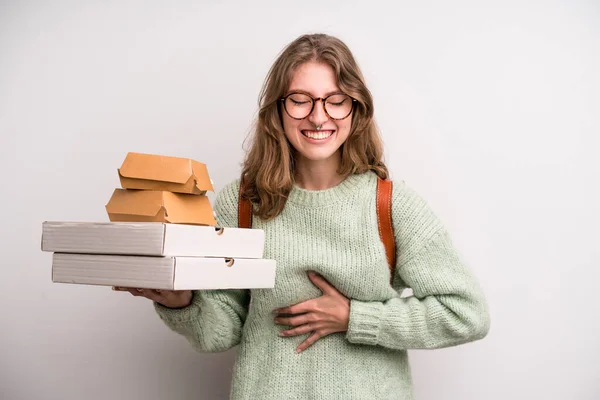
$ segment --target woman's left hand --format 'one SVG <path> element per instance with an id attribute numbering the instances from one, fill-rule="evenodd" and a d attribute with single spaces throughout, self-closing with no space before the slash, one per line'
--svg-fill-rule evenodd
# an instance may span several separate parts
<path id="1" fill-rule="evenodd" d="M 320 338 L 336 332 L 347 332 L 350 312 L 350 300 L 343 295 L 333 286 L 322 277 L 315 273 L 309 271 L 308 276 L 315 285 L 320 288 L 323 293 L 321 297 L 309 300 L 295 305 L 274 310 L 277 315 L 274 321 L 279 324 L 292 326 L 294 328 L 282 331 L 279 336 L 296 336 L 313 332 L 310 336 L 298 346 L 296 352 L 299 353 L 313 344 Z M 289 314 L 284 317 L 278 314 Z"/>

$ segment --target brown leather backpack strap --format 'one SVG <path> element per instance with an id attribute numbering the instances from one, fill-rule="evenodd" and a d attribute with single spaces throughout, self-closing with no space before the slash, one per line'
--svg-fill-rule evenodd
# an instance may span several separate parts
<path id="1" fill-rule="evenodd" d="M 246 228 L 250 229 L 252 226 L 252 205 L 250 201 L 246 198 L 242 196 L 243 191 L 244 187 L 242 180 L 240 183 L 239 197 L 238 204 L 238 228 Z"/>
<path id="2" fill-rule="evenodd" d="M 396 260 L 396 248 L 394 235 L 394 231 L 392 223 L 392 189 L 393 185 L 391 180 L 385 180 L 378 178 L 376 199 L 377 207 L 376 206 L 377 213 L 379 233 L 385 248 L 387 258 L 391 274 L 391 279 L 393 282 Z"/>

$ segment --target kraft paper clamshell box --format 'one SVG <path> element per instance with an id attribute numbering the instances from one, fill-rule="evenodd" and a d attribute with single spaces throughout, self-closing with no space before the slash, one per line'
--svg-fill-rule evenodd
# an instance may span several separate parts
<path id="1" fill-rule="evenodd" d="M 221 257 L 228 258 L 250 258 L 259 259 L 264 256 L 265 235 L 263 229 L 225 228 L 152 222 L 89 222 L 45 221 L 42 225 L 42 236 L 41 249 L 46 252 L 129 255 L 164 256 Z"/>
<path id="2" fill-rule="evenodd" d="M 214 192 L 213 184 L 209 176 L 207 166 L 200 162 L 186 158 L 129 152 L 118 171 L 122 188 L 129 189 L 139 189 L 161 191 L 199 195 L 205 195 L 208 190 Z"/>
<path id="3" fill-rule="evenodd" d="M 105 207 L 111 222 L 160 222 L 216 226 L 216 222 L 210 202 L 207 196 L 176 193 L 165 191 L 118 189 L 117 187 Z"/>
<path id="4" fill-rule="evenodd" d="M 275 261 L 260 259 L 239 259 L 188 257 L 159 257 L 54 253 L 52 263 L 52 281 L 58 283 L 83 284 L 171 290 L 251 289 L 273 288 L 275 283 Z"/>

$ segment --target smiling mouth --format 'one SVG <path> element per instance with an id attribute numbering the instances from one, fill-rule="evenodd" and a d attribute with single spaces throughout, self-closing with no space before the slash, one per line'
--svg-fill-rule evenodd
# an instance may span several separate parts
<path id="1" fill-rule="evenodd" d="M 329 138 L 334 132 L 334 130 L 301 130 L 301 133 L 306 137 L 315 140 L 323 140 Z"/>

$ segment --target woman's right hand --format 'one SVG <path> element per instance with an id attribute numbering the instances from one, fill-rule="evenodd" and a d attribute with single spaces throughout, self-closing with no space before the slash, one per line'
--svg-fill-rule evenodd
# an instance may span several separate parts
<path id="1" fill-rule="evenodd" d="M 113 287 L 113 290 L 120 291 L 128 291 L 134 296 L 140 296 L 145 297 L 162 305 L 168 308 L 172 308 L 174 309 L 187 307 L 191 304 L 193 293 L 191 290 L 171 290 L 149 289 L 118 287 Z"/>

